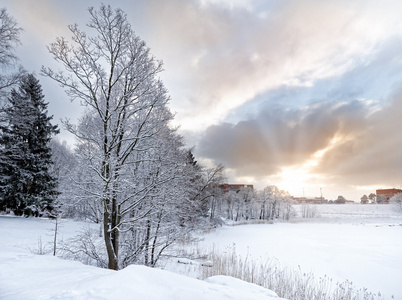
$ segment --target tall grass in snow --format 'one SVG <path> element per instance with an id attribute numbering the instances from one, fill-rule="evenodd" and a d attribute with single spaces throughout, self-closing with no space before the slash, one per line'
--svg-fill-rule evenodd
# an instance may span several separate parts
<path id="1" fill-rule="evenodd" d="M 234 248 L 224 253 L 220 253 L 214 250 L 211 253 L 209 258 L 212 263 L 210 267 L 202 267 L 202 277 L 205 278 L 216 275 L 225 275 L 230 276 L 265 287 L 274 291 L 281 297 L 293 300 L 377 300 L 384 299 L 380 293 L 376 294 L 370 292 L 365 289 L 358 289 L 354 287 L 352 282 L 348 281 L 341 283 L 338 282 L 334 283 L 331 278 L 326 276 L 318 278 L 312 273 L 304 273 L 300 268 L 294 269 L 282 266 L 276 259 L 266 259 L 252 260 L 247 256 L 244 258 L 237 254 Z"/>

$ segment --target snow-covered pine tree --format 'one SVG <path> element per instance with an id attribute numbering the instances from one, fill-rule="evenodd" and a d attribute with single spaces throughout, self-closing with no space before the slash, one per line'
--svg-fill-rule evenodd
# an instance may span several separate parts
<path id="1" fill-rule="evenodd" d="M 49 143 L 53 135 L 59 133 L 57 125 L 51 125 L 52 116 L 48 116 L 47 108 L 48 104 L 44 100 L 40 83 L 32 74 L 27 74 L 22 79 L 17 90 L 13 89 L 7 103 L 6 107 L 2 109 L 3 118 L 0 129 L 0 210 L 11 210 L 17 215 L 28 215 L 40 216 L 53 209 L 53 202 L 57 194 L 57 179 L 49 173 L 49 168 L 52 163 L 52 155 Z"/>

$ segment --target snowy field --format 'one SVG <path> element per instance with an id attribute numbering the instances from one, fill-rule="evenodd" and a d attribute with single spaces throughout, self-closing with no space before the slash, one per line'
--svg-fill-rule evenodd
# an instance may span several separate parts
<path id="1" fill-rule="evenodd" d="M 233 251 L 252 260 L 276 259 L 281 265 L 291 268 L 300 268 L 305 272 L 313 272 L 317 277 L 326 275 L 336 281 L 343 282 L 350 279 L 357 288 L 366 287 L 369 291 L 382 293 L 385 299 L 402 299 L 402 214 L 393 210 L 390 205 L 319 205 L 315 207 L 317 219 L 295 219 L 289 223 L 258 224 L 222 227 L 203 235 L 203 239 L 198 245 L 203 252 L 216 251 Z M 272 291 L 225 276 L 218 276 L 201 280 L 163 270 L 146 268 L 142 266 L 131 266 L 119 272 L 87 266 L 78 262 L 68 261 L 51 256 L 54 222 L 46 219 L 30 219 L 0 216 L 0 299 L 193 299 L 277 299 Z M 76 235 L 86 224 L 69 220 L 62 222 L 58 239 L 65 240 Z M 49 255 L 36 255 L 39 249 L 45 250 Z M 173 267 L 176 272 L 181 269 Z"/>
<path id="2" fill-rule="evenodd" d="M 298 219 L 288 223 L 263 224 L 223 227 L 207 235 L 202 243 L 201 247 L 218 250 L 222 252 L 235 250 L 237 254 L 249 259 L 262 260 L 268 258 L 275 258 L 283 265 L 295 268 L 299 266 L 303 272 L 313 272 L 316 277 L 328 276 L 336 282 L 352 281 L 357 288 L 365 288 L 374 293 L 381 292 L 385 299 L 390 299 L 393 294 L 395 299 L 402 299 L 402 214 L 398 212 L 390 205 L 352 205 L 317 205 L 309 208 L 315 208 L 318 217 L 313 219 Z M 295 209 L 302 210 L 301 205 Z"/>
<path id="3" fill-rule="evenodd" d="M 36 255 L 32 253 L 44 248 L 46 252 L 51 251 L 51 247 L 53 222 L 45 219 L 30 219 L 0 216 L 0 281 L 0 299 L 4 300 L 71 299 L 92 299 L 97 300 L 108 299 L 112 300 L 116 299 L 185 300 L 189 299 L 196 300 L 246 299 L 257 300 L 266 300 L 279 299 L 272 291 L 227 276 L 217 276 L 202 280 L 196 279 L 166 271 L 139 266 L 130 266 L 120 271 L 113 271 L 84 265 L 78 262 L 64 260 L 48 255 Z M 64 221 L 61 227 L 59 239 L 65 239 L 72 237 L 86 225 L 80 222 Z"/>

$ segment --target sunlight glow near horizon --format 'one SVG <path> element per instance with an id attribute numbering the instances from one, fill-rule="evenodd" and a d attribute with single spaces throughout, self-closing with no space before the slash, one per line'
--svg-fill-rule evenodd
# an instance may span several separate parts
<path id="1" fill-rule="evenodd" d="M 325 186 L 322 184 L 317 184 L 320 180 L 320 175 L 310 174 L 307 168 L 301 168 L 289 167 L 283 169 L 282 172 L 274 176 L 275 184 L 282 190 L 289 192 L 289 194 L 296 197 L 299 196 L 306 196 L 308 197 L 317 196 L 317 190 L 319 193 L 319 188 Z"/>
<path id="2" fill-rule="evenodd" d="M 320 160 L 324 155 L 328 151 L 338 143 L 342 141 L 342 138 L 336 136 L 332 139 L 327 147 L 323 149 L 319 150 L 314 153 L 310 159 L 305 162 L 300 166 L 294 166 L 282 168 L 281 172 L 273 176 L 276 185 L 282 189 L 288 192 L 293 196 L 306 196 L 308 197 L 317 196 L 317 189 L 319 193 L 326 185 L 320 181 L 322 181 L 322 177 L 318 174 L 312 173 L 312 169 L 319 164 Z"/>

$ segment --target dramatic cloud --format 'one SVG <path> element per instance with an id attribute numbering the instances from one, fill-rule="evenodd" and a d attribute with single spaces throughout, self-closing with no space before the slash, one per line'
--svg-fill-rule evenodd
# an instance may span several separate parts
<path id="1" fill-rule="evenodd" d="M 368 108 L 364 103 L 357 101 L 342 103 L 321 102 L 299 109 L 267 109 L 259 114 L 255 120 L 242 121 L 235 125 L 227 124 L 209 126 L 199 144 L 198 153 L 203 156 L 215 159 L 236 170 L 237 175 L 248 176 L 266 176 L 279 172 L 282 168 L 302 164 L 313 157 L 316 152 L 327 148 L 335 139 L 342 140 L 353 137 L 364 130 L 367 124 L 365 116 L 368 112 Z"/>
<path id="2" fill-rule="evenodd" d="M 360 1 L 351 3 L 350 1 L 286 1 L 276 5 L 256 6 L 262 10 L 256 11 L 251 1 L 248 9 L 240 8 L 225 9 L 222 5 L 202 5 L 192 1 L 174 0 L 161 5 L 160 1 L 149 1 L 149 15 L 154 21 L 153 26 L 155 35 L 164 46 L 171 45 L 171 55 L 167 56 L 167 68 L 185 70 L 176 80 L 183 83 L 181 92 L 175 95 L 182 98 L 178 109 L 183 128 L 200 129 L 225 117 L 229 112 L 264 92 L 283 86 L 313 86 L 317 80 L 339 76 L 359 65 L 369 63 L 374 58 L 376 53 L 387 40 L 400 32 L 401 22 L 398 13 L 372 1 Z"/>
<path id="3" fill-rule="evenodd" d="M 402 91 L 393 100 L 388 106 L 381 110 L 374 113 L 368 117 L 365 125 L 356 137 L 344 140 L 333 147 L 323 155 L 321 162 L 312 172 L 324 173 L 327 177 L 337 181 L 338 183 L 359 185 L 396 186 L 401 186 L 402 170 L 402 140 L 400 130 L 402 111 Z"/>

